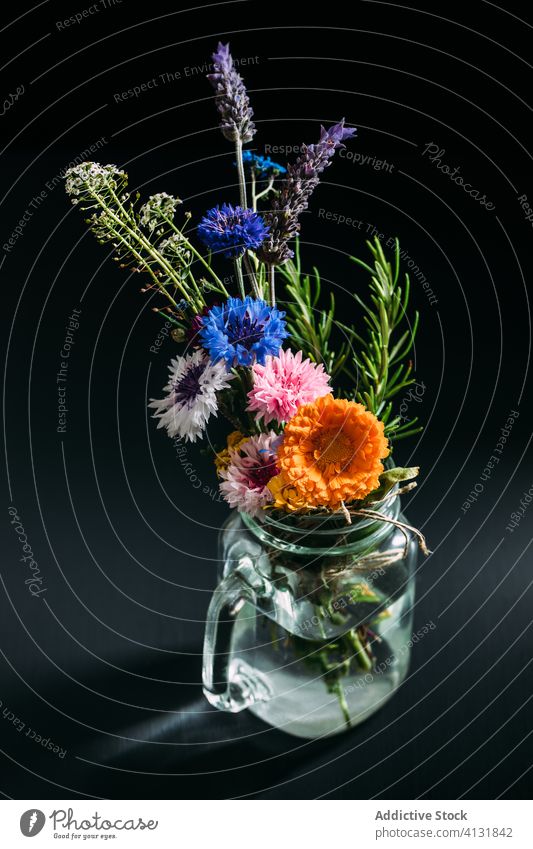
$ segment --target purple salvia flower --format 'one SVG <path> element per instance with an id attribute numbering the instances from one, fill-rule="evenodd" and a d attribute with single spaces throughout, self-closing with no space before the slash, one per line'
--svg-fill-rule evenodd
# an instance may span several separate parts
<path id="1" fill-rule="evenodd" d="M 335 151 L 344 146 L 343 141 L 352 137 L 356 132 L 356 128 L 346 128 L 343 120 L 328 129 L 322 127 L 318 144 L 302 145 L 303 151 L 294 163 L 287 166 L 287 176 L 281 184 L 279 195 L 275 198 L 270 212 L 265 213 L 264 218 L 270 229 L 270 233 L 259 252 L 261 260 L 274 265 L 282 264 L 293 256 L 293 252 L 288 246 L 288 242 L 298 234 L 300 228 L 299 217 L 308 206 L 310 196 L 320 181 L 320 175 L 330 164 Z"/>
<path id="2" fill-rule="evenodd" d="M 212 56 L 215 71 L 207 76 L 215 91 L 215 102 L 221 118 L 220 125 L 223 134 L 226 139 L 234 142 L 240 140 L 243 144 L 251 141 L 256 131 L 255 125 L 252 120 L 253 112 L 250 106 L 250 101 L 242 78 L 235 68 L 233 59 L 229 51 L 229 44 L 225 45 L 219 42 L 217 50 Z"/>

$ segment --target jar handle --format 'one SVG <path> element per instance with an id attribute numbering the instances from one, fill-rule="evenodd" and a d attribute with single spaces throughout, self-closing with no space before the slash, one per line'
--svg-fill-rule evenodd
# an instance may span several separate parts
<path id="1" fill-rule="evenodd" d="M 272 697 L 272 691 L 265 677 L 243 660 L 237 658 L 232 661 L 232 635 L 237 615 L 246 602 L 255 603 L 258 589 L 263 594 L 266 589 L 265 584 L 255 572 L 251 558 L 247 556 L 241 559 L 237 568 L 223 579 L 215 590 L 208 609 L 203 651 L 203 692 L 209 702 L 218 709 L 235 713 L 244 709 L 259 701 L 265 701 Z"/>

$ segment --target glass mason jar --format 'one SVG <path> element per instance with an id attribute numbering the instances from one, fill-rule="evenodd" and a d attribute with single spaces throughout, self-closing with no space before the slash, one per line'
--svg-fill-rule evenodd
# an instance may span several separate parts
<path id="1" fill-rule="evenodd" d="M 397 496 L 378 507 L 379 517 L 354 517 L 351 525 L 342 514 L 273 517 L 267 513 L 259 522 L 246 514 L 232 513 L 220 532 L 221 579 L 209 607 L 204 645 L 203 678 L 205 696 L 212 705 L 224 711 L 237 712 L 247 708 L 270 725 L 301 738 L 314 738 L 334 734 L 359 724 L 382 706 L 395 693 L 408 671 L 411 640 L 417 551 L 416 538 L 393 522 L 405 522 Z"/>

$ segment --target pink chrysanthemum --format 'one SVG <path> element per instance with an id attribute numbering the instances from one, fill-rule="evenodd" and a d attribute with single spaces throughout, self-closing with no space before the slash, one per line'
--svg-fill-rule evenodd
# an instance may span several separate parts
<path id="1" fill-rule="evenodd" d="M 226 470 L 219 472 L 223 480 L 220 485 L 220 489 L 226 501 L 233 507 L 254 516 L 260 516 L 264 507 L 273 500 L 273 495 L 267 487 L 269 480 L 278 473 L 274 443 L 280 439 L 273 431 L 252 437 L 235 449 L 230 449 L 230 462 Z"/>
<path id="2" fill-rule="evenodd" d="M 265 366 L 257 364 L 253 366 L 253 388 L 248 394 L 249 403 L 247 409 L 256 413 L 256 420 L 263 418 L 265 423 L 272 421 L 285 422 L 292 418 L 302 404 L 312 403 L 319 398 L 332 392 L 329 386 L 330 377 L 324 370 L 323 365 L 316 365 L 308 359 L 302 361 L 302 352 L 293 353 L 290 349 L 280 351 L 279 356 L 267 356 Z"/>

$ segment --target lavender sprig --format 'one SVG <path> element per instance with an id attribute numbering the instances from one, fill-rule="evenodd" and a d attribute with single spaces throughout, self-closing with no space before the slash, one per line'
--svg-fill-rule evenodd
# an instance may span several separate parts
<path id="1" fill-rule="evenodd" d="M 330 164 L 335 151 L 344 146 L 343 141 L 352 137 L 357 129 L 344 127 L 344 119 L 328 129 L 321 127 L 320 139 L 317 144 L 303 145 L 303 152 L 294 163 L 287 166 L 287 177 L 283 180 L 279 194 L 274 200 L 271 211 L 265 213 L 265 220 L 270 228 L 270 234 L 258 254 L 262 260 L 272 266 L 282 264 L 293 257 L 294 253 L 288 246 L 288 242 L 298 234 L 300 229 L 299 216 L 308 206 L 310 196 L 319 183 L 321 174 Z"/>
<path id="2" fill-rule="evenodd" d="M 220 41 L 216 51 L 212 56 L 215 71 L 207 76 L 215 91 L 215 102 L 221 118 L 220 125 L 223 135 L 227 140 L 244 144 L 251 141 L 256 131 L 255 125 L 252 120 L 253 113 L 245 86 L 242 78 L 235 68 L 234 62 L 229 50 L 229 44 L 224 45 Z"/>

